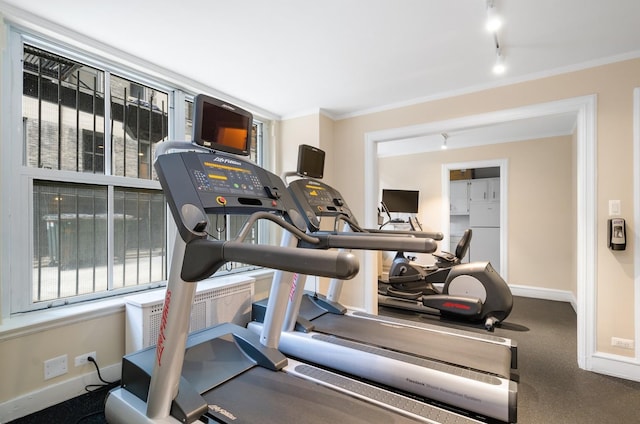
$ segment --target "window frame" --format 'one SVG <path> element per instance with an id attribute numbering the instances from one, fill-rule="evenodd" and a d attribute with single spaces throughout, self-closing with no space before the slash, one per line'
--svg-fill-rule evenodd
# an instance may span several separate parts
<path id="1" fill-rule="evenodd" d="M 32 259 L 34 246 L 33 235 L 34 202 L 33 181 L 37 180 L 105 186 L 109 192 L 108 219 L 113 221 L 113 192 L 116 187 L 139 189 L 162 190 L 158 181 L 113 175 L 113 168 L 110 155 L 105 155 L 104 174 L 99 174 L 29 167 L 25 165 L 26 149 L 23 137 L 22 125 L 14 125 L 22 120 L 23 45 L 27 44 L 101 70 L 104 74 L 105 124 L 111 121 L 110 107 L 106 107 L 111 98 L 110 81 L 111 75 L 132 80 L 168 94 L 168 140 L 183 140 L 185 119 L 184 100 L 193 98 L 193 93 L 211 91 L 205 88 L 182 85 L 174 79 L 163 81 L 156 69 L 147 69 L 144 64 L 131 68 L 113 56 L 113 52 L 97 50 L 90 46 L 65 44 L 54 35 L 41 36 L 36 31 L 5 21 L 6 36 L 6 48 L 2 58 L 3 75 L 0 82 L 3 86 L 2 110 L 8 111 L 2 117 L 0 152 L 1 179 L 0 188 L 0 203 L 4 205 L 11 204 L 12 208 L 2 208 L 0 223 L 3 236 L 0 263 L 0 277 L 4 294 L 1 298 L 0 308 L 3 317 L 41 309 L 124 295 L 131 292 L 157 288 L 166 284 L 166 280 L 132 287 L 81 295 L 49 301 L 32 302 L 33 272 Z M 166 230 L 166 265 L 168 273 L 177 228 L 167 208 Z M 270 125 L 269 119 L 254 118 L 255 122 L 261 125 L 262 130 L 260 134 L 262 146 L 258 153 L 260 159 L 271 156 L 265 149 L 265 141 Z M 113 228 L 107 234 L 109 274 L 109 288 L 113 283 Z M 106 124 L 103 131 L 105 141 L 111 139 L 110 125 Z M 261 228 L 260 237 L 269 239 L 272 234 Z M 7 140 L 21 140 L 11 143 Z"/>
<path id="2" fill-rule="evenodd" d="M 114 175 L 110 148 L 105 150 L 104 174 L 30 167 L 25 162 L 26 155 L 22 125 L 11 132 L 10 140 L 20 140 L 20 143 L 12 143 L 13 148 L 11 153 L 12 171 L 12 181 L 19 181 L 20 193 L 11 203 L 17 206 L 16 210 L 28 211 L 28 213 L 11 214 L 11 227 L 25 229 L 26 237 L 11 237 L 15 242 L 11 252 L 16 257 L 11 260 L 10 294 L 9 315 L 104 298 L 163 286 L 167 281 L 146 283 L 134 286 L 114 289 L 114 276 L 113 272 L 114 258 L 114 227 L 109 224 L 107 236 L 108 290 L 38 302 L 33 302 L 33 268 L 30 262 L 33 255 L 34 246 L 33 237 L 34 232 L 33 223 L 34 215 L 33 184 L 36 180 L 67 183 L 77 183 L 105 187 L 108 193 L 107 220 L 113 222 L 113 200 L 115 187 L 129 189 L 143 189 L 161 191 L 161 186 L 157 180 L 135 178 Z M 17 56 L 22 58 L 23 46 L 27 44 L 101 70 L 104 74 L 104 127 L 102 132 L 105 140 L 111 140 L 111 116 L 108 104 L 111 100 L 110 79 L 112 75 L 134 81 L 167 93 L 169 102 L 169 110 L 173 110 L 173 88 L 158 81 L 152 81 L 145 76 L 117 66 L 107 61 L 100 61 L 89 55 L 84 56 L 83 52 L 66 48 L 44 40 L 39 37 L 11 28 L 9 37 L 12 52 L 10 61 L 12 80 L 11 86 L 16 90 L 11 93 L 19 107 L 11 107 L 10 123 L 22 120 L 22 60 L 16 60 Z M 171 118 L 168 121 L 168 130 L 171 135 L 174 125 Z M 165 230 L 167 235 L 172 230 L 169 218 Z M 166 244 L 165 251 L 169 253 L 170 246 Z M 19 144 L 20 149 L 15 148 Z"/>

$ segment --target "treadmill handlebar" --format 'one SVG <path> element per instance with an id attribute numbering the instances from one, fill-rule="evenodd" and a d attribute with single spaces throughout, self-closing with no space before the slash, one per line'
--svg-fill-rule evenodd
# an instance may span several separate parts
<path id="1" fill-rule="evenodd" d="M 437 244 L 434 240 L 427 238 L 416 238 L 397 235 L 364 233 L 357 233 L 345 232 L 343 233 L 314 233 L 313 235 L 320 240 L 320 245 L 324 248 L 335 248 L 384 251 L 405 251 L 425 253 L 434 253 L 437 249 Z M 311 247 L 319 247 L 316 245 Z"/>
<path id="2" fill-rule="evenodd" d="M 266 245 L 251 245 L 248 249 L 246 244 L 230 242 L 225 247 L 225 256 L 232 260 L 278 269 L 289 272 L 333 278 L 344 279 L 351 279 L 359 272 L 359 261 L 353 254 L 346 252 L 341 252 L 304 249 Z"/>
<path id="3" fill-rule="evenodd" d="M 211 153 L 212 150 L 188 141 L 166 141 L 161 143 L 157 143 L 154 154 L 154 162 L 160 156 L 167 154 L 181 152 L 186 152 L 191 151 L 201 153 Z"/>
<path id="4" fill-rule="evenodd" d="M 410 235 L 419 238 L 429 238 L 438 241 L 443 240 L 444 236 L 442 232 L 430 232 L 407 230 L 390 230 L 370 229 L 366 229 L 367 232 L 375 234 L 401 235 Z"/>
<path id="5" fill-rule="evenodd" d="M 224 241 L 200 239 L 195 239 L 187 244 L 181 276 L 184 281 L 193 282 L 199 281 L 210 276 L 227 262 L 238 262 L 308 275 L 316 275 L 330 278 L 347 279 L 353 278 L 359 272 L 359 261 L 352 253 L 309 249 L 253 244 L 236 241 Z"/>

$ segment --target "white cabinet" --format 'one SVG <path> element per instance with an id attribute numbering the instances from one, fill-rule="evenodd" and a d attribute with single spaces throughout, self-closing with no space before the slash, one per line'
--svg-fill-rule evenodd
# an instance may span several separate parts
<path id="1" fill-rule="evenodd" d="M 489 261 L 497 272 L 500 273 L 500 229 L 496 227 L 477 227 L 472 229 L 473 233 L 469 250 L 469 258 L 471 262 Z"/>
<path id="2" fill-rule="evenodd" d="M 469 191 L 469 196 L 470 202 L 496 201 L 500 200 L 500 178 L 484 178 L 482 179 L 476 179 L 470 180 Z"/>
<path id="3" fill-rule="evenodd" d="M 472 227 L 500 227 L 500 202 L 473 202 L 470 204 L 469 225 Z"/>
<path id="4" fill-rule="evenodd" d="M 500 178 L 489 178 L 488 185 L 488 192 L 489 200 L 492 201 L 500 201 Z"/>
<path id="5" fill-rule="evenodd" d="M 450 182 L 450 215 L 468 215 L 469 211 L 469 180 L 456 180 Z"/>
<path id="6" fill-rule="evenodd" d="M 471 181 L 470 190 L 470 226 L 473 232 L 470 248 L 470 260 L 474 262 L 481 261 L 489 261 L 498 273 L 500 271 L 500 178 L 485 178 Z"/>

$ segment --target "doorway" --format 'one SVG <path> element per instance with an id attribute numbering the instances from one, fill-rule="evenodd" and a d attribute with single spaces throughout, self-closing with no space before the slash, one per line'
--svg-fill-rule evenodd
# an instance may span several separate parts
<path id="1" fill-rule="evenodd" d="M 576 139 L 577 189 L 576 201 L 577 215 L 576 265 L 577 283 L 577 317 L 578 363 L 581 368 L 590 370 L 595 357 L 596 336 L 595 319 L 596 305 L 595 282 L 596 216 L 595 188 L 596 184 L 595 168 L 596 146 L 595 138 L 596 112 L 596 97 L 592 95 L 547 103 L 418 125 L 371 132 L 365 134 L 364 146 L 365 158 L 364 181 L 370 183 L 365 187 L 364 200 L 365 225 L 374 227 L 377 219 L 375 212 L 379 189 L 377 155 L 379 143 L 420 137 L 426 135 L 493 125 L 525 119 L 551 117 L 566 113 L 574 114 L 576 119 L 575 134 Z M 365 281 L 375 281 L 377 272 L 377 258 L 371 253 L 364 253 L 362 264 L 362 274 Z M 366 287 L 365 292 L 365 309 L 371 312 L 377 312 L 377 297 L 371 287 Z"/>

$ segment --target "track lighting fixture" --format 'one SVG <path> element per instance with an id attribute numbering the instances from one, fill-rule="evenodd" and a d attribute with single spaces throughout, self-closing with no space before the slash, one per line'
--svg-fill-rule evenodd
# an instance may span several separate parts
<path id="1" fill-rule="evenodd" d="M 502 21 L 496 9 L 494 0 L 487 0 L 486 4 L 487 6 L 487 19 L 486 28 L 493 34 L 496 56 L 496 60 L 493 69 L 493 73 L 497 75 L 503 74 L 506 70 L 504 61 L 504 57 L 498 37 L 498 31 L 502 25 Z"/>
<path id="2" fill-rule="evenodd" d="M 441 135 L 443 138 L 443 142 L 440 149 L 445 150 L 447 149 L 447 140 L 449 137 L 450 136 L 446 133 L 441 133 Z"/>

